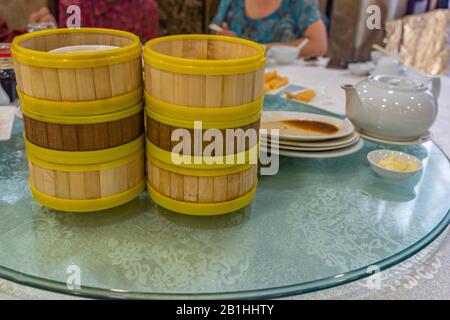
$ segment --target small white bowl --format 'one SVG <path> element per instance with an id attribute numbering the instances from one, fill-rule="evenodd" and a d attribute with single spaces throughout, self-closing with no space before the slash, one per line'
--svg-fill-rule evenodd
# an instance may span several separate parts
<path id="1" fill-rule="evenodd" d="M 379 175 L 385 178 L 390 179 L 400 180 L 408 178 L 413 176 L 422 170 L 422 162 L 417 158 L 411 155 L 402 152 L 387 150 L 376 150 L 369 153 L 367 157 L 370 164 L 373 170 Z M 400 158 L 406 161 L 412 160 L 416 165 L 416 170 L 405 171 L 390 169 L 385 168 L 378 165 L 379 161 L 386 159 L 391 155 L 395 155 Z"/>
<path id="2" fill-rule="evenodd" d="M 270 52 L 270 57 L 271 57 L 279 64 L 291 64 L 297 61 L 299 55 L 299 51 L 298 48 L 286 46 L 274 46 L 269 50 Z"/>
<path id="3" fill-rule="evenodd" d="M 354 75 L 360 76 L 364 76 L 369 75 L 369 74 L 372 70 L 373 72 L 374 66 L 371 62 L 367 63 L 353 63 L 348 65 L 348 70 Z"/>

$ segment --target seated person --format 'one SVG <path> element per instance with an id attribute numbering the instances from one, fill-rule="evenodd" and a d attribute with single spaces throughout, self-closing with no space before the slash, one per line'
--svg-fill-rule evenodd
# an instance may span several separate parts
<path id="1" fill-rule="evenodd" d="M 322 56 L 326 54 L 328 45 L 326 27 L 321 17 L 317 1 L 313 0 L 221 0 L 217 14 L 212 22 L 225 29 L 217 34 L 242 37 L 271 47 L 276 45 L 297 46 L 302 43 L 306 37 L 309 41 L 305 47 L 301 50 L 301 56 Z"/>
<path id="2" fill-rule="evenodd" d="M 66 12 L 69 5 L 79 5 L 81 9 L 81 27 L 87 27 L 108 28 L 128 31 L 139 36 L 143 43 L 158 36 L 160 27 L 159 23 L 158 10 L 155 0 L 65 0 L 60 0 L 59 5 L 60 19 L 59 23 L 60 27 L 65 27 L 67 17 Z"/>
<path id="3" fill-rule="evenodd" d="M 5 20 L 0 17 L 0 42 L 11 42 L 17 36 L 26 33 L 25 25 L 23 29 L 17 30 L 10 30 Z M 38 11 L 32 14 L 29 19 L 29 23 L 46 22 L 55 22 L 53 17 L 47 8 L 43 8 Z"/>
<path id="4" fill-rule="evenodd" d="M 71 5 L 78 5 L 81 10 L 81 27 L 109 28 L 128 31 L 138 35 L 143 43 L 158 36 L 160 27 L 158 13 L 158 8 L 154 0 L 59 0 L 59 27 L 66 27 L 66 21 L 68 17 L 67 8 Z M 38 16 L 35 22 L 47 22 L 38 18 L 41 16 Z M 42 18 L 48 19 L 48 17 L 42 16 Z"/>

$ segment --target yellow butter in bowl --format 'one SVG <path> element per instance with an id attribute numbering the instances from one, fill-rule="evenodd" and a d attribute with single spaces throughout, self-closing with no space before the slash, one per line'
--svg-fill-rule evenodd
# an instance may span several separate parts
<path id="1" fill-rule="evenodd" d="M 394 154 L 391 154 L 385 159 L 380 160 L 378 163 L 379 166 L 384 168 L 386 169 L 402 171 L 415 171 L 417 168 L 416 162 L 414 160 L 410 159 L 405 159 L 398 156 Z"/>
<path id="2" fill-rule="evenodd" d="M 375 150 L 370 152 L 367 157 L 372 168 L 377 174 L 385 178 L 392 179 L 398 179 L 396 180 L 405 179 L 411 177 L 415 175 L 422 170 L 422 162 L 417 158 L 411 155 L 401 152 L 389 150 Z"/>

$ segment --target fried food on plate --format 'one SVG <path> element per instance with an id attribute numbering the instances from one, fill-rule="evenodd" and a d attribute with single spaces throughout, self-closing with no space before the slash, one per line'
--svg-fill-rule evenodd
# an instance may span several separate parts
<path id="1" fill-rule="evenodd" d="M 283 77 L 279 75 L 278 75 L 277 71 L 270 71 L 272 72 L 267 72 L 264 77 L 264 90 L 266 93 L 273 90 L 278 89 L 288 84 L 289 84 L 289 80 L 287 77 Z"/>
<path id="2" fill-rule="evenodd" d="M 310 102 L 316 97 L 316 93 L 315 90 L 309 89 L 300 92 L 296 94 L 288 92 L 286 94 L 287 99 L 296 100 L 303 102 L 307 102 L 306 103 Z"/>

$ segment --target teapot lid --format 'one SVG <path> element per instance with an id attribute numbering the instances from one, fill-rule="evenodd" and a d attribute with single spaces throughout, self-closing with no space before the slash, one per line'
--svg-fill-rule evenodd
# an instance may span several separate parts
<path id="1" fill-rule="evenodd" d="M 417 91 L 426 89 L 425 83 L 404 77 L 388 75 L 374 75 L 369 77 L 369 81 L 374 84 L 388 90 L 412 91 Z"/>

